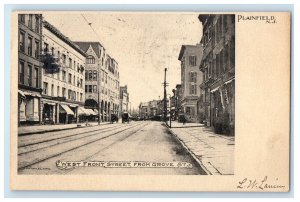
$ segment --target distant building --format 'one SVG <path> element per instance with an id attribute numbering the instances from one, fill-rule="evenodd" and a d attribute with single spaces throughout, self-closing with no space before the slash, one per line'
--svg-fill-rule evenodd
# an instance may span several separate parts
<path id="1" fill-rule="evenodd" d="M 42 58 L 44 65 L 43 64 L 42 85 L 43 89 L 41 106 L 42 112 L 42 118 L 44 123 L 73 123 L 79 121 L 79 116 L 84 114 L 84 109 L 83 109 L 85 93 L 84 91 L 85 83 L 84 84 L 85 62 L 86 54 L 73 42 L 56 28 L 48 22 L 44 20 L 43 25 L 43 51 Z"/>
<path id="2" fill-rule="evenodd" d="M 120 87 L 119 70 L 118 64 L 116 60 L 109 56 L 104 47 L 98 42 L 75 42 L 87 55 L 86 61 L 85 84 L 85 107 L 87 108 L 94 109 L 97 113 L 99 107 L 102 121 L 110 121 L 111 115 L 113 113 L 119 115 L 120 111 L 119 92 Z"/>
<path id="3" fill-rule="evenodd" d="M 156 116 L 158 111 L 157 107 L 158 109 L 158 101 L 156 100 L 151 100 L 153 101 L 149 101 L 149 112 L 150 110 L 149 116 L 152 117 Z"/>
<path id="4" fill-rule="evenodd" d="M 185 114 L 188 121 L 195 122 L 199 121 L 198 115 L 197 104 L 201 93 L 199 86 L 203 80 L 203 73 L 199 70 L 199 66 L 201 62 L 203 51 L 203 47 L 199 44 L 195 45 L 182 45 L 179 55 L 178 60 L 181 61 L 181 81 L 182 97 L 180 101 L 181 103 L 181 111 Z"/>
<path id="5" fill-rule="evenodd" d="M 40 107 L 41 101 L 42 84 L 41 86 L 42 78 L 41 47 L 42 39 L 42 15 L 38 14 L 18 14 L 18 34 L 19 38 L 18 45 L 18 100 L 18 124 L 25 124 L 42 123 L 41 115 L 42 112 Z"/>
<path id="6" fill-rule="evenodd" d="M 235 107 L 235 15 L 226 14 L 224 15 L 211 15 L 205 14 L 198 17 L 203 27 L 203 33 L 201 41 L 203 48 L 203 58 L 199 68 L 203 73 L 204 77 L 203 82 L 200 87 L 205 92 L 202 96 L 205 108 L 205 118 L 208 126 L 214 126 L 216 127 L 222 123 L 223 128 L 230 128 L 229 132 L 233 133 L 234 129 Z"/>
<path id="7" fill-rule="evenodd" d="M 150 115 L 150 111 L 149 102 L 142 102 L 141 104 L 140 102 L 139 109 L 139 116 L 143 119 L 148 119 Z"/>
<path id="8" fill-rule="evenodd" d="M 127 85 L 123 86 L 121 86 L 120 89 L 120 109 L 121 113 L 125 112 L 129 112 L 129 95 Z"/>

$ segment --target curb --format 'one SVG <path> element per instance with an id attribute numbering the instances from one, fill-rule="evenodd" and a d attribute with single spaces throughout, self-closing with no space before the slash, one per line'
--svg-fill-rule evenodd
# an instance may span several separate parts
<path id="1" fill-rule="evenodd" d="M 168 124 L 165 123 L 165 125 L 168 129 L 171 134 L 178 140 L 183 147 L 190 155 L 198 164 L 204 172 L 208 175 L 212 175 L 212 174 L 203 164 L 190 149 L 186 146 L 184 142 L 179 138 L 178 137 L 170 128 L 168 125 Z"/>
<path id="2" fill-rule="evenodd" d="M 51 132 L 63 131 L 68 130 L 79 128 L 92 127 L 97 126 L 99 125 L 91 125 L 89 126 L 79 126 L 67 128 L 58 129 L 44 130 L 42 131 L 28 132 L 23 133 L 19 134 L 18 132 L 18 136 L 24 136 L 28 135 L 39 134 Z M 100 125 L 105 125 L 110 123 L 103 123 Z"/>

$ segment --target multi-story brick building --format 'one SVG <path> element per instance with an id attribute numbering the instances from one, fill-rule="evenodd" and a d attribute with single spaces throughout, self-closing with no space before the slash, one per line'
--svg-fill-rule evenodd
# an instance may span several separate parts
<path id="1" fill-rule="evenodd" d="M 119 116 L 120 110 L 119 92 L 120 86 L 120 80 L 118 62 L 107 54 L 105 48 L 98 42 L 76 42 L 77 45 L 86 53 L 87 57 L 86 63 L 85 84 L 85 107 L 90 108 L 96 110 L 100 109 L 100 112 L 102 121 L 110 121 L 111 115 L 113 113 Z"/>
<path id="2" fill-rule="evenodd" d="M 181 108 L 182 112 L 186 115 L 187 120 L 191 122 L 195 122 L 199 121 L 198 116 L 197 103 L 199 99 L 201 93 L 199 87 L 202 82 L 203 78 L 202 73 L 199 69 L 199 66 L 201 62 L 203 49 L 200 43 L 196 45 L 182 45 L 178 59 L 181 63 L 181 85 L 182 91 Z"/>
<path id="3" fill-rule="evenodd" d="M 83 107 L 84 103 L 85 94 L 84 90 L 85 84 L 84 76 L 85 72 L 85 64 L 86 54 L 74 43 L 70 39 L 64 35 L 56 28 L 48 22 L 44 20 L 43 25 L 43 62 L 44 64 L 43 68 L 42 83 L 43 89 L 41 106 L 42 114 L 42 118 L 45 123 L 65 123 L 78 122 L 80 115 L 86 115 Z"/>
<path id="4" fill-rule="evenodd" d="M 130 111 L 129 110 L 129 95 L 127 85 L 123 86 L 121 86 L 120 89 L 120 111 L 121 113 L 126 112 Z"/>
<path id="5" fill-rule="evenodd" d="M 203 82 L 200 87 L 204 90 L 203 98 L 205 105 L 205 118 L 208 126 L 215 126 L 215 128 L 220 128 L 225 131 L 219 131 L 222 132 L 226 132 L 233 133 L 234 129 L 234 122 L 235 112 L 234 108 L 235 104 L 235 15 L 226 14 L 218 15 L 211 15 L 205 14 L 198 17 L 203 27 L 203 33 L 201 43 L 203 46 L 203 58 L 199 69 L 203 72 Z"/>
<path id="6" fill-rule="evenodd" d="M 18 98 L 18 124 L 26 124 L 41 123 L 41 116 L 40 105 L 42 88 L 41 84 L 41 80 L 42 64 L 40 60 L 41 52 L 42 30 L 42 15 L 38 14 L 18 14 L 18 32 L 19 37 L 18 44 Z"/>

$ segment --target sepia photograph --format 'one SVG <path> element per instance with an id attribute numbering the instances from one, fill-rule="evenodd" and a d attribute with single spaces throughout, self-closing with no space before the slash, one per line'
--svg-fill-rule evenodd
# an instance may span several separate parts
<path id="1" fill-rule="evenodd" d="M 18 40 L 18 53 L 15 58 L 18 62 L 18 104 L 17 123 L 18 127 L 17 150 L 18 174 L 23 175 L 235 175 L 235 137 L 240 135 L 235 130 L 235 33 L 236 14 L 145 12 L 18 12 Z"/>
<path id="2" fill-rule="evenodd" d="M 101 7 L 93 11 L 83 10 L 12 10 L 9 24 L 10 64 L 10 143 L 9 147 L 10 167 L 10 186 L 12 190 L 134 191 L 245 192 L 289 192 L 291 187 L 290 152 L 292 147 L 290 134 L 291 80 L 291 12 L 220 12 L 205 12 L 201 9 L 190 11 L 145 10 L 105 10 Z"/>

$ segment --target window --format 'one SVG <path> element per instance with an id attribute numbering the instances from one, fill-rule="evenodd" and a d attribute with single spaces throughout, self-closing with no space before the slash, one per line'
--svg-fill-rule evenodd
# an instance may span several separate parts
<path id="1" fill-rule="evenodd" d="M 83 79 L 80 79 L 80 86 L 82 89 L 83 85 Z"/>
<path id="2" fill-rule="evenodd" d="M 19 41 L 19 49 L 21 52 L 25 52 L 25 33 L 24 32 L 20 32 Z"/>
<path id="3" fill-rule="evenodd" d="M 60 88 L 61 87 L 57 86 L 57 95 L 59 98 L 60 94 Z"/>
<path id="4" fill-rule="evenodd" d="M 235 38 L 232 38 L 230 42 L 230 68 L 234 68 L 235 64 Z M 234 19 L 234 16 L 233 17 Z"/>
<path id="5" fill-rule="evenodd" d="M 65 81 L 66 81 L 66 71 L 63 70 L 62 73 L 62 80 Z"/>
<path id="6" fill-rule="evenodd" d="M 60 52 L 59 50 L 57 53 L 58 62 L 60 62 L 61 58 L 59 57 L 61 57 Z"/>
<path id="7" fill-rule="evenodd" d="M 95 69 L 93 72 L 93 80 L 97 80 L 97 71 Z"/>
<path id="8" fill-rule="evenodd" d="M 81 92 L 80 94 L 80 101 L 82 101 L 82 98 L 83 94 Z"/>
<path id="9" fill-rule="evenodd" d="M 54 97 L 54 84 L 52 84 L 51 87 L 51 96 Z"/>
<path id="10" fill-rule="evenodd" d="M 97 93 L 97 85 L 93 85 L 93 92 L 96 93 Z"/>
<path id="11" fill-rule="evenodd" d="M 39 83 L 37 82 L 39 82 L 38 77 L 38 71 L 39 73 L 38 68 L 39 67 L 35 67 L 34 70 L 34 83 L 36 88 L 37 88 L 39 87 Z"/>
<path id="12" fill-rule="evenodd" d="M 70 84 L 72 84 L 72 74 L 69 73 L 68 82 Z"/>
<path id="13" fill-rule="evenodd" d="M 52 47 L 51 50 L 51 55 L 54 56 L 54 47 Z"/>
<path id="14" fill-rule="evenodd" d="M 39 17 L 36 15 L 35 18 L 35 32 L 38 33 L 39 33 L 40 29 Z"/>
<path id="15" fill-rule="evenodd" d="M 92 87 L 93 89 L 92 85 L 89 85 L 88 92 L 92 93 Z"/>
<path id="16" fill-rule="evenodd" d="M 88 86 L 86 85 L 85 85 L 85 90 L 86 94 L 88 90 Z"/>
<path id="17" fill-rule="evenodd" d="M 28 37 L 28 55 L 31 56 L 32 56 L 32 37 Z"/>
<path id="18" fill-rule="evenodd" d="M 189 56 L 189 65 L 192 66 L 196 66 L 196 56 Z"/>
<path id="19" fill-rule="evenodd" d="M 24 75 L 25 77 L 24 72 L 25 72 L 24 67 L 24 62 L 21 62 L 20 60 L 19 67 L 19 82 L 22 84 L 24 84 Z"/>
<path id="20" fill-rule="evenodd" d="M 190 92 L 190 95 L 196 95 L 197 93 L 197 85 L 195 84 L 190 84 L 189 88 Z"/>
<path id="21" fill-rule="evenodd" d="M 73 69 L 72 68 L 72 60 L 73 59 L 69 58 L 69 68 Z M 74 67 L 75 67 L 75 66 L 74 65 Z"/>
<path id="22" fill-rule="evenodd" d="M 72 95 L 71 94 L 72 92 L 69 88 L 68 93 L 68 99 L 71 99 Z"/>
<path id="23" fill-rule="evenodd" d="M 89 70 L 89 76 L 88 80 L 93 80 L 93 71 L 91 70 Z"/>
<path id="24" fill-rule="evenodd" d="M 58 68 L 57 75 L 57 79 L 60 80 L 60 70 Z"/>
<path id="25" fill-rule="evenodd" d="M 63 64 L 67 65 L 66 64 L 66 55 L 65 54 L 61 55 L 63 56 Z"/>
<path id="26" fill-rule="evenodd" d="M 76 86 L 75 75 L 73 77 L 73 85 Z"/>
<path id="27" fill-rule="evenodd" d="M 89 55 L 88 57 L 87 55 L 87 64 L 95 64 L 95 58 L 93 56 Z"/>
<path id="28" fill-rule="evenodd" d="M 48 93 L 48 83 L 47 82 L 43 82 L 43 92 L 46 96 Z"/>
<path id="29" fill-rule="evenodd" d="M 46 43 L 44 43 L 44 52 L 47 53 L 49 49 L 49 45 Z"/>
<path id="30" fill-rule="evenodd" d="M 66 97 L 66 88 L 62 87 L 62 97 Z"/>
<path id="31" fill-rule="evenodd" d="M 29 14 L 29 18 L 28 23 L 29 28 L 32 28 L 32 14 Z"/>
<path id="32" fill-rule="evenodd" d="M 88 71 L 86 71 L 85 74 L 85 80 L 88 80 Z"/>
<path id="33" fill-rule="evenodd" d="M 189 73 L 190 75 L 190 82 L 195 82 L 196 84 L 197 80 L 197 72 L 191 72 Z"/>
<path id="34" fill-rule="evenodd" d="M 39 58 L 39 41 L 35 41 L 35 49 L 34 56 L 35 58 Z"/>
<path id="35" fill-rule="evenodd" d="M 27 68 L 28 72 L 28 78 L 27 76 L 28 80 L 28 85 L 31 86 L 32 86 L 32 65 L 28 65 L 28 70 Z"/>
<path id="36" fill-rule="evenodd" d="M 25 23 L 25 14 L 20 14 L 20 21 L 23 23 Z"/>

